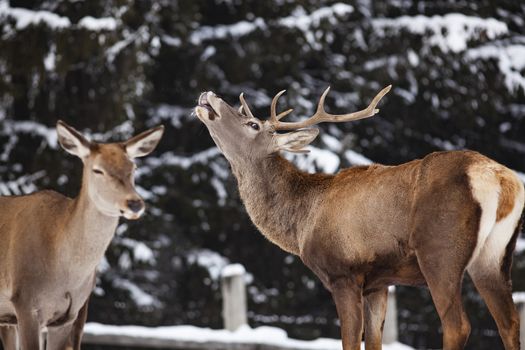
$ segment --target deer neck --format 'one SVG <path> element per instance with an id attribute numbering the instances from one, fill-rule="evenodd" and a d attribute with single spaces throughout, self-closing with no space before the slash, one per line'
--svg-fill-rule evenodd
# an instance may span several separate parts
<path id="1" fill-rule="evenodd" d="M 83 183 L 80 193 L 72 202 L 70 214 L 64 225 L 62 245 L 63 256 L 67 263 L 71 268 L 88 273 L 93 273 L 103 257 L 106 250 L 113 237 L 116 228 L 118 224 L 119 218 L 106 215 L 99 210 L 91 199 L 88 193 L 88 184 Z"/>
<path id="2" fill-rule="evenodd" d="M 278 154 L 273 154 L 261 161 L 232 165 L 232 169 L 237 179 L 241 198 L 251 219 L 264 236 L 284 250 L 297 255 L 299 254 L 298 234 L 307 228 L 313 212 L 320 197 L 319 195 L 326 186 L 331 176 L 322 174 L 308 174 L 299 170 L 292 164 Z"/>

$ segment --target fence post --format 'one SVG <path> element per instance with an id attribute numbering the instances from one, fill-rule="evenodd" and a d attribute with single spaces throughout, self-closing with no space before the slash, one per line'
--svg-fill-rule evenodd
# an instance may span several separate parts
<path id="1" fill-rule="evenodd" d="M 514 293 L 513 294 L 513 299 L 519 314 L 520 326 L 520 348 L 521 350 L 525 350 L 525 292 L 516 292 Z"/>
<path id="2" fill-rule="evenodd" d="M 396 342 L 398 339 L 397 316 L 397 309 L 395 287 L 391 285 L 388 290 L 387 308 L 384 326 L 383 331 L 383 343 L 388 344 Z"/>
<path id="3" fill-rule="evenodd" d="M 223 308 L 222 312 L 224 325 L 224 328 L 230 331 L 235 331 L 241 326 L 247 324 L 247 314 L 246 291 L 244 278 L 245 276 L 245 270 L 243 266 L 239 264 L 232 264 L 225 267 L 224 268 L 221 273 L 221 285 L 223 301 Z"/>

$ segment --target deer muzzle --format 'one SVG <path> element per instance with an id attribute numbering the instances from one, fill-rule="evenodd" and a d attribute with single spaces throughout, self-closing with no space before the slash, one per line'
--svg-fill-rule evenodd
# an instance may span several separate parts
<path id="1" fill-rule="evenodd" d="M 137 197 L 137 198 L 134 197 L 129 199 L 125 201 L 125 205 L 123 209 L 120 210 L 122 216 L 129 220 L 135 220 L 140 218 L 144 212 L 145 210 L 145 206 L 144 202 L 141 198 Z"/>
<path id="2" fill-rule="evenodd" d="M 210 91 L 202 93 L 199 97 L 198 101 L 198 105 L 195 109 L 195 112 L 198 118 L 202 120 L 203 122 L 209 120 L 214 120 L 215 118 L 220 116 L 214 107 L 220 100 L 213 92 Z"/>

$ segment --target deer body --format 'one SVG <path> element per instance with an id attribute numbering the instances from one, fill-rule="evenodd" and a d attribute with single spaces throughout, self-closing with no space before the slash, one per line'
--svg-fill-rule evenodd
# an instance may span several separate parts
<path id="1" fill-rule="evenodd" d="M 496 222 L 495 218 L 497 210 L 506 210 L 505 217 L 513 214 L 514 221 L 518 220 L 523 200 L 522 184 L 515 174 L 497 163 L 475 152 L 464 151 L 434 153 L 421 160 L 417 160 L 397 166 L 371 165 L 346 169 L 335 175 L 309 174 L 300 171 L 279 155 L 273 155 L 254 168 L 234 169 L 239 185 L 240 195 L 252 220 L 265 236 L 284 250 L 297 255 L 320 277 L 326 286 L 330 289 L 330 282 L 341 276 L 362 271 L 367 277 L 364 287 L 364 294 L 393 284 L 414 285 L 426 284 L 417 262 L 416 249 L 421 244 L 440 249 L 442 244 L 461 245 L 466 238 L 469 245 L 469 261 L 479 254 L 488 237 L 469 237 L 470 232 L 442 232 L 434 237 L 416 229 L 420 214 L 424 212 L 430 220 L 446 220 L 447 214 L 442 211 L 452 211 L 451 215 L 466 215 L 465 221 L 473 220 L 472 229 L 479 227 L 481 204 L 476 202 L 472 189 L 483 190 L 471 170 L 485 165 L 494 168 L 494 173 L 488 175 L 507 186 L 502 190 L 500 186 L 492 188 L 494 195 L 501 204 L 494 209 L 492 227 Z M 502 235 L 493 239 L 504 247 L 510 242 L 512 235 Z M 447 176 L 433 180 L 423 177 L 446 171 Z M 506 209 L 500 206 L 507 202 L 516 203 Z M 513 206 L 518 209 L 512 214 Z"/>
<path id="2" fill-rule="evenodd" d="M 316 129 L 304 129 L 280 135 L 276 130 L 293 130 L 295 126 L 304 127 L 320 121 L 341 121 L 339 117 L 325 113 L 321 102 L 314 117 L 298 123 L 282 123 L 278 120 L 290 111 L 277 115 L 275 108 L 280 92 L 272 102 L 272 115 L 269 121 L 262 121 L 254 117 L 241 94 L 242 107 L 238 112 L 212 93 L 202 94 L 195 112 L 208 128 L 212 137 L 228 160 L 237 179 L 241 198 L 252 221 L 268 239 L 290 253 L 298 255 L 332 293 L 341 323 L 341 331 L 344 350 L 359 350 L 364 330 L 366 350 L 380 349 L 382 328 L 386 310 L 388 285 L 428 285 L 443 326 L 443 349 L 462 349 L 471 329 L 461 302 L 461 283 L 466 270 L 470 275 L 496 322 L 506 349 L 519 349 L 519 318 L 512 300 L 510 274 L 512 254 L 519 231 L 519 224 L 525 201 L 525 191 L 522 183 L 514 172 L 481 154 L 470 151 L 437 152 L 420 159 L 396 166 L 371 165 L 345 169 L 334 175 L 303 173 L 277 153 L 281 150 L 299 152 L 318 135 Z M 383 90 L 366 110 L 341 116 L 345 120 L 354 120 L 373 115 L 378 101 L 389 88 Z"/>
<path id="3" fill-rule="evenodd" d="M 82 192 L 76 199 L 71 199 L 53 191 L 44 191 L 26 196 L 0 198 L 0 223 L 2 239 L 8 241 L 10 245 L 0 247 L 0 264 L 4 278 L 0 279 L 0 321 L 5 320 L 15 324 L 17 315 L 15 306 L 17 302 L 24 303 L 38 315 L 39 321 L 43 326 L 60 325 L 73 321 L 92 290 L 95 270 L 112 238 L 118 223 L 118 217 L 111 217 L 103 215 L 93 206 Z"/>
<path id="4" fill-rule="evenodd" d="M 72 128 L 59 121 L 57 128 L 61 145 L 69 152 L 80 157 L 84 163 L 82 186 L 79 194 L 74 200 L 53 191 L 41 191 L 30 195 L 0 198 L 0 298 L 0 335 L 6 350 L 16 350 L 16 332 L 22 350 L 41 350 L 40 333 L 43 328 L 48 328 L 47 350 L 63 350 L 70 345 L 79 350 L 82 327 L 85 321 L 89 296 L 94 286 L 96 270 L 114 234 L 120 216 L 135 220 L 144 212 L 144 205 L 134 188 L 133 174 L 135 167 L 132 159 L 149 153 L 155 148 L 162 135 L 163 127 L 152 129 L 129 140 L 125 143 L 99 144 L 90 142 Z"/>

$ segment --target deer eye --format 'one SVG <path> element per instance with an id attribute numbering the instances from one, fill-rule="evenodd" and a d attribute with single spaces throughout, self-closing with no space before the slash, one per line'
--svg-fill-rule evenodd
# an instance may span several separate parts
<path id="1" fill-rule="evenodd" d="M 256 131 L 260 130 L 260 128 L 259 124 L 258 124 L 254 122 L 249 122 L 246 124 L 255 130 L 258 130 Z"/>
<path id="2" fill-rule="evenodd" d="M 104 172 L 102 170 L 98 169 L 93 169 L 93 172 L 96 174 L 100 175 L 104 175 Z"/>

